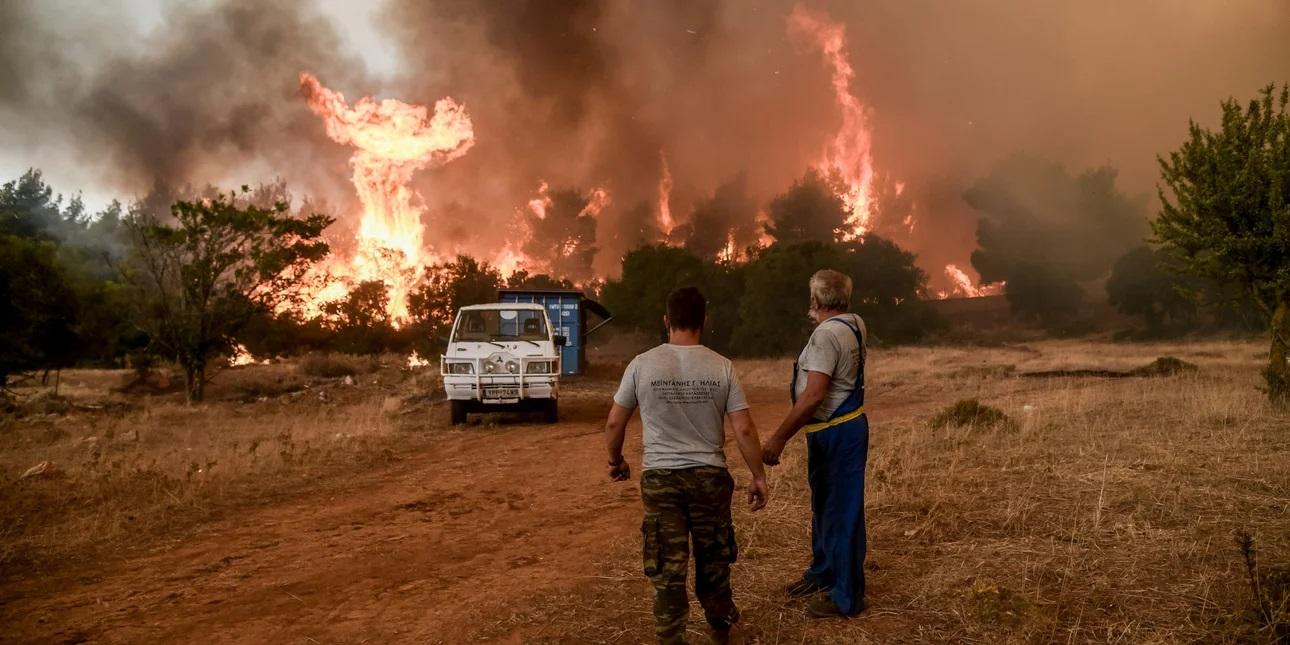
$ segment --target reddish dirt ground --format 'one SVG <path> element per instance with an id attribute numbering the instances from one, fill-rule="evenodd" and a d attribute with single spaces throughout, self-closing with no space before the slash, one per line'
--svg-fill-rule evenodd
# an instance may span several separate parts
<path id="1" fill-rule="evenodd" d="M 558 427 L 519 422 L 448 432 L 433 447 L 359 477 L 327 482 L 307 495 L 251 509 L 204 526 L 181 541 L 159 546 L 141 556 L 18 582 L 6 590 L 4 640 L 56 642 L 460 642 L 474 639 L 481 626 L 525 609 L 533 597 L 560 592 L 596 575 L 613 544 L 633 539 L 639 527 L 640 504 L 636 485 L 615 485 L 606 480 L 601 430 L 607 402 L 589 398 L 566 403 Z M 767 424 L 784 410 L 775 392 L 752 391 L 759 423 Z M 639 419 L 629 429 L 628 458 L 639 463 Z"/>

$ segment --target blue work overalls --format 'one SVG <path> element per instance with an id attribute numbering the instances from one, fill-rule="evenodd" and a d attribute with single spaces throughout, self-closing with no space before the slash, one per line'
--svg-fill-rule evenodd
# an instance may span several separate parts
<path id="1" fill-rule="evenodd" d="M 830 590 L 832 599 L 843 613 L 851 615 L 862 610 L 865 585 L 863 566 L 866 553 L 866 536 L 864 514 L 864 478 L 869 437 L 867 418 L 863 411 L 864 399 L 864 340 L 859 329 L 845 320 L 832 318 L 821 324 L 834 322 L 846 325 L 854 334 L 861 349 L 855 388 L 827 421 L 807 424 L 808 470 L 812 507 L 812 561 L 804 576 L 807 581 Z M 795 363 L 792 390 L 795 404 L 798 367 Z"/>

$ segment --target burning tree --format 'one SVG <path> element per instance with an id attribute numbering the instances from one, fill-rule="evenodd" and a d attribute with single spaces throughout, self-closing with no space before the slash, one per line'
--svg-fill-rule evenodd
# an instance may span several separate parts
<path id="1" fill-rule="evenodd" d="M 1189 138 L 1181 148 L 1160 159 L 1163 179 L 1173 197 L 1160 190 L 1162 209 L 1152 227 L 1161 242 L 1180 253 L 1179 266 L 1185 271 L 1245 289 L 1269 321 L 1271 344 L 1266 378 L 1272 402 L 1290 408 L 1290 112 L 1290 86 L 1283 87 L 1279 95 L 1271 85 L 1245 108 L 1232 98 L 1222 103 L 1222 125 L 1216 133 L 1191 122 Z"/>
<path id="2" fill-rule="evenodd" d="M 539 197 L 530 202 L 526 220 L 531 234 L 524 244 L 523 251 L 529 258 L 545 260 L 542 267 L 554 276 L 581 283 L 594 277 L 592 263 L 598 249 L 596 242 L 597 216 L 610 202 L 609 193 L 601 187 L 586 193 L 574 188 L 549 191 L 543 184 Z"/>
<path id="3" fill-rule="evenodd" d="M 383 281 L 390 287 L 388 309 L 397 323 L 408 317 L 408 297 L 424 258 L 422 207 L 410 185 L 414 173 L 425 168 L 445 164 L 466 154 L 474 144 L 473 125 L 463 106 L 448 98 L 437 100 L 432 114 L 426 107 L 389 99 L 378 101 L 366 96 L 349 105 L 342 94 L 324 87 L 317 79 L 304 71 L 300 75 L 301 88 L 312 110 L 323 120 L 329 138 L 356 149 L 351 159 L 353 183 L 364 209 L 358 234 L 358 248 L 348 267 L 337 265 L 328 267 L 332 275 L 353 282 Z M 328 299 L 317 295 L 316 300 Z"/>
<path id="4" fill-rule="evenodd" d="M 176 360 L 184 370 L 187 401 L 202 400 L 210 360 L 229 349 L 232 337 L 256 312 L 277 310 L 295 296 L 294 290 L 312 264 L 323 258 L 330 249 L 319 237 L 333 219 L 319 213 L 300 218 L 287 215 L 287 205 L 281 201 L 267 208 L 242 202 L 233 194 L 220 193 L 211 198 L 177 202 L 171 207 L 172 222 L 164 222 L 139 211 L 127 220 L 132 250 L 128 276 L 140 292 L 138 323 L 149 334 L 152 351 Z M 243 186 L 243 195 L 251 191 Z"/>
<path id="5" fill-rule="evenodd" d="M 802 242 L 811 241 L 827 243 L 846 236 L 847 216 L 846 205 L 836 182 L 822 175 L 814 169 L 809 169 L 803 178 L 793 184 L 787 192 L 774 198 L 769 205 L 769 220 L 765 225 L 766 233 L 777 242 Z"/>

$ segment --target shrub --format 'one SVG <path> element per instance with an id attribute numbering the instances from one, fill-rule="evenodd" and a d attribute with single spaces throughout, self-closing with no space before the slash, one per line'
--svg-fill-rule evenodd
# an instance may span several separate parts
<path id="1" fill-rule="evenodd" d="M 986 429 L 996 427 L 1010 427 L 1015 424 L 1007 415 L 997 408 L 982 404 L 978 399 L 963 399 L 939 413 L 931 422 L 931 426 L 934 430 L 948 427 L 961 428 L 965 427 L 972 428 Z"/>
<path id="2" fill-rule="evenodd" d="M 310 376 L 324 378 L 337 378 L 355 375 L 358 371 L 352 363 L 341 359 L 329 354 L 321 354 L 315 353 L 303 357 L 298 365 L 298 370 L 303 374 Z"/>

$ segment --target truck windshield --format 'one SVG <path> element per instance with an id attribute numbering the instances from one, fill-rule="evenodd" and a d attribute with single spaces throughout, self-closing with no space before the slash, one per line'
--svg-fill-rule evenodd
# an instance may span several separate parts
<path id="1" fill-rule="evenodd" d="M 484 310 L 466 310 L 462 312 L 454 333 L 453 341 L 501 342 L 510 341 L 542 341 L 550 340 L 542 310 L 517 309 L 486 309 Z"/>

